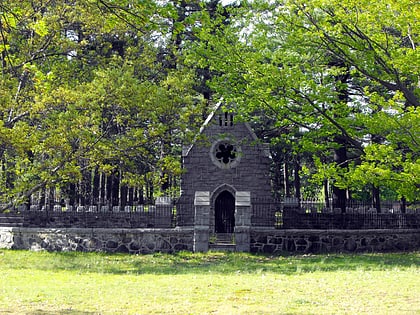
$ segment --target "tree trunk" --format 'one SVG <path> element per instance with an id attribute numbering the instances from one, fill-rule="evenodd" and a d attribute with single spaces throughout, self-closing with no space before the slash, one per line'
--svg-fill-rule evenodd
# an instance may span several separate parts
<path id="1" fill-rule="evenodd" d="M 336 90 L 338 99 L 340 103 L 348 103 L 350 99 L 347 84 L 350 77 L 350 70 L 348 66 L 341 60 L 333 57 L 329 64 L 332 67 L 339 67 L 347 70 L 344 73 L 334 76 L 336 82 L 335 89 Z M 344 135 L 337 135 L 334 137 L 334 141 L 338 146 L 334 151 L 334 162 L 341 168 L 347 169 L 348 165 L 347 160 L 347 152 L 348 138 Z M 346 213 L 346 205 L 347 193 L 346 189 L 340 188 L 333 184 L 332 194 L 333 192 L 333 208 L 340 208 L 342 213 Z M 337 118 L 335 114 L 333 118 Z"/>
<path id="2" fill-rule="evenodd" d="M 68 192 L 69 204 L 73 206 L 75 205 L 77 196 L 76 188 L 76 184 L 72 183 L 69 184 Z"/>
<path id="3" fill-rule="evenodd" d="M 347 150 L 345 144 L 345 140 L 342 138 L 337 136 L 334 140 L 340 146 L 334 150 L 334 162 L 338 165 L 343 168 L 347 168 Z M 346 201 L 347 193 L 346 189 L 339 188 L 334 184 L 332 188 L 333 200 L 333 209 L 337 208 L 341 209 L 341 212 L 344 213 L 346 212 Z"/>
<path id="4" fill-rule="evenodd" d="M 134 189 L 135 188 L 132 187 L 128 188 L 128 195 L 127 199 L 128 197 L 127 203 L 128 201 L 128 205 L 133 206 L 134 204 Z"/>
<path id="5" fill-rule="evenodd" d="M 403 196 L 401 199 L 401 211 L 402 213 L 406 213 L 406 211 L 407 201 L 405 197 Z"/>
<path id="6" fill-rule="evenodd" d="M 300 169 L 300 160 L 298 156 L 296 156 L 294 160 L 294 184 L 295 194 L 295 198 L 297 198 L 300 204 L 301 196 L 301 188 L 300 173 L 299 175 Z"/>
<path id="7" fill-rule="evenodd" d="M 289 173 L 289 168 L 287 162 L 284 162 L 283 165 L 283 177 L 284 189 L 284 193 L 285 197 L 290 197 L 290 190 Z"/>
<path id="8" fill-rule="evenodd" d="M 104 203 L 103 196 L 103 186 L 104 188 L 103 181 L 104 179 L 103 172 L 99 172 L 99 178 L 98 197 L 98 201 L 99 205 L 97 206 L 101 207 Z"/>
<path id="9" fill-rule="evenodd" d="M 323 182 L 324 197 L 325 203 L 326 208 L 329 209 L 330 207 L 329 192 L 328 181 L 326 178 Z"/>
<path id="10" fill-rule="evenodd" d="M 119 204 L 119 198 L 120 188 L 119 190 L 120 185 L 119 176 L 119 171 L 117 174 L 113 174 L 111 178 L 112 178 L 111 183 L 112 181 L 112 199 L 111 197 L 112 206 L 118 206 Z"/>
<path id="11" fill-rule="evenodd" d="M 122 184 L 122 170 L 120 170 L 119 173 L 119 179 L 118 177 L 119 183 L 119 195 L 118 200 L 119 198 L 118 204 L 122 210 L 126 206 L 127 202 L 127 186 L 123 185 Z"/>
<path id="12" fill-rule="evenodd" d="M 374 186 L 372 188 L 372 202 L 374 207 L 377 211 L 379 214 L 381 211 L 380 192 L 380 189 L 378 187 Z"/>

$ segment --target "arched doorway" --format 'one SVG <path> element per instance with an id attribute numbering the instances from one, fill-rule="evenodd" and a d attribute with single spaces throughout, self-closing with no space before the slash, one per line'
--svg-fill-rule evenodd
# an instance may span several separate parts
<path id="1" fill-rule="evenodd" d="M 225 190 L 218 195 L 215 201 L 215 233 L 233 233 L 235 224 L 235 197 L 230 192 Z"/>

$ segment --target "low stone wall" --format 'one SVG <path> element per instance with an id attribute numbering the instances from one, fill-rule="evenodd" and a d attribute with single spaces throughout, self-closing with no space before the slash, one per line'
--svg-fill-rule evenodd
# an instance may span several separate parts
<path id="1" fill-rule="evenodd" d="M 112 229 L 96 228 L 92 229 L 82 228 L 55 229 L 43 228 L 14 228 L 0 227 L 0 248 L 58 251 L 83 251 L 88 252 L 99 251 L 115 253 L 146 254 L 148 253 L 159 252 L 171 253 L 184 250 L 189 251 L 193 251 L 193 230 L 184 228 L 182 229 Z"/>
<path id="2" fill-rule="evenodd" d="M 388 230 L 286 230 L 264 229 L 254 229 L 251 233 L 251 238 L 250 251 L 256 253 L 281 253 L 285 252 L 298 253 L 320 253 L 357 252 L 379 252 L 420 250 L 420 229 L 394 230 L 386 229 Z"/>
<path id="3" fill-rule="evenodd" d="M 119 252 L 123 253 L 140 254 L 159 252 L 171 253 L 181 251 L 193 251 L 194 229 L 185 227 L 172 229 L 118 229 L 96 228 L 71 228 L 65 229 L 13 227 L 0 227 L 0 248 L 58 251 L 83 251 L 88 252 L 97 251 L 115 253 Z M 420 250 L 420 229 L 402 230 L 292 230 L 258 229 L 254 228 L 250 232 L 250 251 L 256 253 L 267 253 L 271 254 L 294 253 L 381 252 L 394 251 L 407 251 Z"/>

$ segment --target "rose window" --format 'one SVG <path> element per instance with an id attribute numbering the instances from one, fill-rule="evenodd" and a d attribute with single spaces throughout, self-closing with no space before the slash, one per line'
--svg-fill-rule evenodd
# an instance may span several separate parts
<path id="1" fill-rule="evenodd" d="M 238 164 L 240 156 L 240 148 L 234 145 L 228 141 L 220 141 L 213 144 L 211 152 L 211 157 L 214 163 L 219 167 L 225 169 L 234 167 Z"/>
<path id="2" fill-rule="evenodd" d="M 217 146 L 216 151 L 216 157 L 218 161 L 222 163 L 227 164 L 231 163 L 236 157 L 236 150 L 233 145 L 226 143 L 222 143 Z"/>

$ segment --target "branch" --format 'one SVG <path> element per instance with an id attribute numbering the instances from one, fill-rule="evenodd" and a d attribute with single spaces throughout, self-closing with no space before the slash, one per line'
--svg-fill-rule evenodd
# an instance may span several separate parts
<path id="1" fill-rule="evenodd" d="M 413 39 L 412 38 L 411 31 L 411 27 L 409 24 L 408 29 L 407 36 L 411 44 L 413 50 L 417 49 L 416 48 L 416 45 Z"/>
<path id="2" fill-rule="evenodd" d="M 288 120 L 294 124 L 301 127 L 309 129 L 313 129 L 313 128 L 297 120 L 293 119 L 289 116 L 285 116 L 281 118 L 284 118 Z M 266 105 L 274 115 L 274 117 L 278 118 L 279 114 L 279 112 L 274 109 L 265 99 L 260 99 L 260 101 Z M 295 112 L 296 114 L 297 112 L 289 108 L 290 110 Z"/>
<path id="3" fill-rule="evenodd" d="M 347 140 L 350 143 L 363 154 L 364 151 L 363 147 L 360 142 L 356 140 L 348 134 L 348 132 L 333 118 L 328 115 L 325 110 L 320 109 L 309 97 L 297 89 L 296 88 L 292 88 L 293 91 L 299 95 L 308 102 L 308 104 L 312 107 L 320 114 L 330 122 L 334 127 L 338 129 L 341 133 Z"/>
<path id="4" fill-rule="evenodd" d="M 7 49 L 6 50 L 6 45 L 7 41 L 6 36 L 4 33 L 4 30 L 2 22 L 0 17 L 0 33 L 3 44 L 3 51 L 4 55 L 7 59 L 13 70 L 13 64 L 10 58 L 10 56 Z"/>
<path id="5" fill-rule="evenodd" d="M 19 121 L 20 119 L 29 115 L 29 111 L 26 111 L 18 115 L 13 118 L 9 119 L 8 120 L 5 124 L 4 126 L 8 128 L 11 128 L 15 122 Z"/>
<path id="6" fill-rule="evenodd" d="M 352 30 L 347 26 L 343 24 L 343 28 L 347 31 L 344 33 L 355 41 L 357 40 L 351 34 L 355 35 L 361 39 L 360 40 L 364 41 L 369 45 L 369 49 L 374 52 L 374 59 L 383 69 L 387 73 L 394 76 L 396 83 L 392 83 L 384 80 L 370 73 L 359 65 L 358 61 L 345 52 L 339 45 L 344 45 L 348 47 L 355 48 L 347 43 L 344 43 L 331 36 L 321 27 L 310 13 L 303 11 L 308 20 L 319 32 L 323 34 L 323 38 L 321 40 L 326 48 L 337 58 L 343 60 L 347 63 L 352 66 L 368 78 L 379 83 L 391 91 L 401 91 L 409 103 L 416 107 L 420 106 L 420 103 L 418 99 L 410 89 L 401 82 L 399 73 L 396 69 L 387 66 L 386 62 L 375 52 L 374 45 L 384 50 L 385 54 L 389 57 L 389 54 L 384 47 L 374 41 L 366 35 L 356 26 L 356 31 Z"/>
<path id="7" fill-rule="evenodd" d="M 132 27 L 143 34 L 147 33 L 146 32 L 129 21 L 121 15 L 117 13 L 115 9 L 118 9 L 137 18 L 144 20 L 144 18 L 131 12 L 128 10 L 120 6 L 112 5 L 111 5 L 107 3 L 103 0 L 98 0 L 98 2 L 102 4 L 106 9 L 117 17 L 128 25 Z"/>

